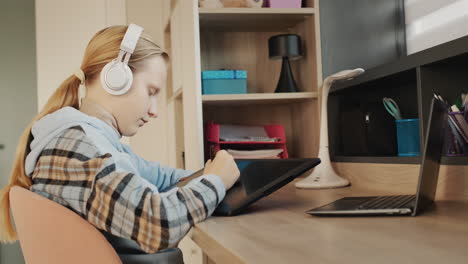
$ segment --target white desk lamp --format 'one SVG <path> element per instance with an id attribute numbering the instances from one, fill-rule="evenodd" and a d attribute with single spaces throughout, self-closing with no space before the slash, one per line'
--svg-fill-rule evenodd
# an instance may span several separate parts
<path id="1" fill-rule="evenodd" d="M 331 164 L 329 152 L 328 131 L 328 123 L 327 104 L 329 91 L 334 81 L 353 78 L 363 73 L 365 69 L 357 68 L 352 70 L 345 70 L 331 75 L 326 78 L 323 83 L 322 88 L 321 122 L 320 131 L 320 138 L 319 153 L 318 157 L 321 159 L 321 163 L 317 166 L 309 176 L 295 184 L 296 188 L 310 188 L 314 189 L 333 188 L 343 187 L 349 185 L 349 181 L 339 176 L 334 170 Z"/>

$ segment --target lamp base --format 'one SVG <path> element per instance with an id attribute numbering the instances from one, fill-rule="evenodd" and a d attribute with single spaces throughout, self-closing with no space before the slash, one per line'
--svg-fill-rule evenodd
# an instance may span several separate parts
<path id="1" fill-rule="evenodd" d="M 313 189 L 319 189 L 336 188 L 348 186 L 350 184 L 348 180 L 341 177 L 337 175 L 329 163 L 324 163 L 318 165 L 309 176 L 302 180 L 295 183 L 296 188 Z"/>
<path id="2" fill-rule="evenodd" d="M 293 92 L 297 92 L 297 86 L 292 74 L 288 57 L 283 57 L 282 63 L 282 67 L 280 76 L 275 93 Z"/>

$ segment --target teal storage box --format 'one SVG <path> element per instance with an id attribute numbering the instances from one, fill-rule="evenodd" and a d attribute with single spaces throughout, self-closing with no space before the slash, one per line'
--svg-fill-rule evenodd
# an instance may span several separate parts
<path id="1" fill-rule="evenodd" d="M 241 70 L 220 70 L 216 71 L 202 71 L 202 94 L 243 94 L 247 93 L 247 71 Z"/>

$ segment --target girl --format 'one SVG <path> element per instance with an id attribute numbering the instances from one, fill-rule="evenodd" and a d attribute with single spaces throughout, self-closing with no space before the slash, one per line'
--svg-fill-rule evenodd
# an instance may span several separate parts
<path id="1" fill-rule="evenodd" d="M 126 145 L 119 142 L 120 136 L 133 136 L 149 119 L 158 117 L 156 103 L 159 90 L 164 89 L 166 82 L 168 55 L 145 35 L 140 35 L 142 29 L 135 25 L 109 27 L 96 33 L 87 46 L 81 67 L 76 73 L 64 81 L 49 99 L 43 109 L 24 132 L 19 142 L 9 184 L 1 192 L 0 239 L 5 242 L 16 241 L 16 235 L 10 219 L 9 189 L 18 184 L 73 210 L 99 229 L 110 234 L 135 241 L 143 251 L 150 253 L 176 246 L 193 225 L 209 217 L 239 176 L 239 172 L 231 156 L 221 150 L 213 161 L 208 161 L 203 175 L 180 188 L 173 186 L 191 173 L 184 170 L 161 167 L 158 163 L 147 161 L 139 157 Z M 124 76 L 103 67 L 118 57 L 117 61 L 128 60 L 130 77 L 128 91 L 113 91 L 112 82 L 126 82 Z M 126 49 L 124 43 L 134 34 L 133 50 Z M 80 83 L 86 86 L 86 97 L 80 100 L 79 95 Z"/>

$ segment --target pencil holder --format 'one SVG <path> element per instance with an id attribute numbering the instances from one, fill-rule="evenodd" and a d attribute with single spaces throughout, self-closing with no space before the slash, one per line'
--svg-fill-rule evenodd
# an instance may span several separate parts
<path id="1" fill-rule="evenodd" d="M 459 123 L 462 117 L 468 124 L 468 111 L 463 111 L 461 112 L 448 112 L 449 117 L 448 122 L 445 129 L 444 152 L 446 156 L 468 156 L 468 145 L 464 138 L 461 134 Z M 449 119 L 457 121 L 456 126 L 452 123 Z"/>
<path id="2" fill-rule="evenodd" d="M 397 134 L 398 156 L 420 156 L 420 147 L 419 124 L 419 119 L 402 119 L 396 120 Z"/>

